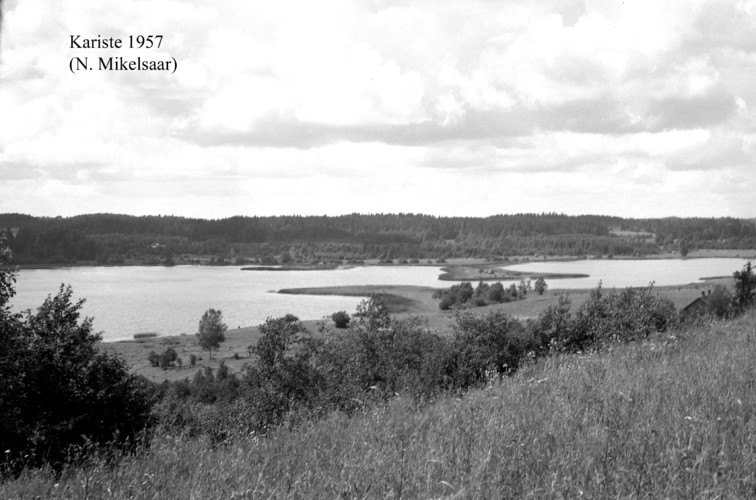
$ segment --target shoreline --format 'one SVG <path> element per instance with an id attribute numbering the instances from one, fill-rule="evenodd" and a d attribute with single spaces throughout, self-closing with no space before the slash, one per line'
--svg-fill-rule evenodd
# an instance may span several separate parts
<path id="1" fill-rule="evenodd" d="M 450 268 L 467 266 L 492 267 L 505 267 L 534 262 L 564 262 L 582 260 L 649 260 L 678 259 L 682 260 L 724 258 L 738 258 L 756 260 L 756 249 L 704 249 L 691 251 L 687 256 L 681 257 L 679 253 L 663 253 L 640 256 L 622 255 L 607 256 L 603 255 L 564 255 L 546 256 L 538 254 L 509 256 L 506 260 L 492 260 L 474 257 L 464 257 L 443 259 L 433 258 L 415 259 L 419 262 L 393 263 L 382 262 L 378 259 L 367 259 L 358 263 L 348 261 L 318 265 L 308 264 L 283 264 L 276 267 L 247 263 L 243 264 L 230 262 L 219 263 L 178 261 L 170 264 L 159 262 L 131 261 L 115 264 L 104 264 L 93 261 L 84 261 L 72 263 L 46 263 L 3 265 L 3 269 L 52 269 L 104 267 L 164 267 L 187 266 L 210 267 L 238 267 L 242 270 L 267 271 L 329 270 L 342 268 L 346 269 L 354 267 L 402 267 L 413 266 Z M 556 275 L 551 279 L 559 279 Z"/>
<path id="2" fill-rule="evenodd" d="M 190 378 L 206 367 L 217 369 L 221 362 L 225 363 L 232 372 L 241 372 L 245 364 L 255 361 L 249 354 L 248 347 L 256 343 L 260 336 L 259 324 L 231 329 L 226 332 L 226 340 L 210 359 L 209 352 L 199 349 L 195 335 L 191 334 L 157 336 L 143 339 L 128 339 L 100 342 L 100 348 L 107 352 L 119 355 L 126 361 L 132 372 L 157 382 Z M 371 293 L 386 293 L 391 297 L 392 315 L 400 319 L 419 316 L 429 329 L 443 336 L 452 335 L 457 310 L 442 311 L 438 308 L 438 299 L 432 298 L 434 287 L 394 285 L 359 285 L 348 286 L 307 287 L 281 290 L 277 293 L 309 295 L 331 295 L 366 296 Z M 577 289 L 549 288 L 542 296 L 532 293 L 522 300 L 468 309 L 476 314 L 486 314 L 495 310 L 501 310 L 522 321 L 536 317 L 549 306 L 557 304 L 562 295 L 567 295 L 573 311 L 589 298 L 593 288 Z M 701 295 L 701 291 L 709 289 L 719 284 L 733 289 L 732 277 L 728 276 L 695 283 L 654 287 L 656 291 L 672 300 L 678 310 Z M 183 362 L 183 366 L 165 370 L 150 366 L 147 357 L 150 351 L 161 352 L 170 347 L 174 348 Z M 318 319 L 301 319 L 302 323 L 313 336 L 325 335 L 329 329 L 335 329 L 333 322 L 330 316 Z M 190 367 L 189 360 L 192 354 L 197 357 L 196 367 Z M 355 311 L 346 311 L 352 316 Z"/>

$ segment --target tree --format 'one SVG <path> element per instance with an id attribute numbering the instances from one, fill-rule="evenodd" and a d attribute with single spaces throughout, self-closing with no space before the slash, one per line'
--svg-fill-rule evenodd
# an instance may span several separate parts
<path id="1" fill-rule="evenodd" d="M 503 286 L 501 282 L 497 282 L 490 286 L 487 293 L 487 297 L 490 302 L 499 303 L 503 301 L 506 293 Z"/>
<path id="2" fill-rule="evenodd" d="M 248 350 L 250 354 L 254 354 L 259 357 L 258 364 L 261 369 L 271 369 L 275 366 L 281 364 L 287 351 L 293 343 L 298 342 L 300 334 L 308 332 L 299 321 L 288 321 L 286 317 L 280 318 L 267 318 L 265 322 L 260 326 L 261 337 L 255 346 L 250 346 Z"/>
<path id="3" fill-rule="evenodd" d="M 540 277 L 535 281 L 534 287 L 534 291 L 539 295 L 543 295 L 543 294 L 548 287 L 548 286 L 545 281 L 544 278 Z"/>
<path id="4" fill-rule="evenodd" d="M 731 294 L 726 288 L 720 285 L 716 285 L 709 295 L 708 298 L 708 311 L 720 318 L 726 317 L 730 314 L 733 301 Z"/>
<path id="5" fill-rule="evenodd" d="M 218 349 L 220 343 L 225 341 L 225 334 L 227 327 L 222 321 L 222 312 L 211 308 L 204 313 L 199 323 L 199 330 L 197 334 L 199 343 L 202 349 L 210 351 L 210 356 L 212 359 L 212 350 Z"/>
<path id="6" fill-rule="evenodd" d="M 15 270 L 6 266 L 6 263 L 11 259 L 11 252 L 9 248 L 5 247 L 6 239 L 5 235 L 0 235 L 0 314 L 2 314 L 2 310 L 4 310 L 8 301 L 15 295 L 15 291 L 13 287 L 16 281 L 15 274 Z"/>
<path id="7" fill-rule="evenodd" d="M 356 315 L 359 319 L 360 324 L 366 324 L 371 328 L 387 327 L 391 321 L 387 304 L 387 298 L 386 294 L 374 293 L 370 293 L 367 299 L 363 299 L 358 305 Z"/>
<path id="8" fill-rule="evenodd" d="M 734 296 L 735 306 L 742 311 L 754 304 L 756 284 L 756 276 L 754 276 L 751 262 L 749 260 L 742 271 L 736 271 L 733 275 L 736 282 L 735 285 L 735 298 Z"/>
<path id="9" fill-rule="evenodd" d="M 523 297 L 531 290 L 532 290 L 531 284 L 531 280 L 529 279 L 525 280 L 525 278 L 521 278 L 520 282 L 517 286 L 517 290 L 518 290 L 520 296 Z"/>

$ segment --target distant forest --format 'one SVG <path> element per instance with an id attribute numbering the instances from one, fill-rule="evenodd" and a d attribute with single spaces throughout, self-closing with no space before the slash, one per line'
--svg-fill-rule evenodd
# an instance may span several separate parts
<path id="1" fill-rule="evenodd" d="M 461 257 L 479 257 L 497 260 L 520 255 L 621 256 L 640 256 L 671 251 L 683 254 L 695 249 L 756 249 L 756 226 L 753 220 L 730 218 L 683 218 L 637 219 L 590 215 L 572 216 L 554 213 L 499 215 L 481 218 L 400 214 L 323 216 L 234 217 L 216 220 L 208 220 L 169 216 L 135 216 L 111 214 L 93 214 L 70 217 L 37 217 L 20 214 L 0 214 L 0 229 L 12 250 L 14 264 L 170 264 L 192 262 L 210 264 L 240 264 L 253 263 L 274 264 L 356 262 L 367 259 L 407 261 Z"/>

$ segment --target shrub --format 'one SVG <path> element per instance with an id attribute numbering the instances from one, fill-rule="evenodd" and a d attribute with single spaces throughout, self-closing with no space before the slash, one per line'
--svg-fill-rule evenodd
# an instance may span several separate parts
<path id="1" fill-rule="evenodd" d="M 578 310 L 570 323 L 568 333 L 561 338 L 561 347 L 570 350 L 582 350 L 593 347 L 600 343 L 619 341 L 629 341 L 644 338 L 656 331 L 664 331 L 679 323 L 679 317 L 673 301 L 654 292 L 652 285 L 645 289 L 626 289 L 620 292 L 607 293 L 600 285 L 591 292 L 589 299 Z"/>
<path id="2" fill-rule="evenodd" d="M 176 365 L 178 358 L 177 352 L 172 347 L 168 347 L 163 352 L 159 354 L 153 351 L 148 354 L 148 360 L 153 367 L 159 367 L 165 370 Z"/>
<path id="3" fill-rule="evenodd" d="M 158 354 L 154 351 L 150 351 L 148 355 L 148 360 L 151 366 L 154 367 L 158 367 L 160 364 L 160 355 Z"/>
<path id="4" fill-rule="evenodd" d="M 458 313 L 453 330 L 453 349 L 456 371 L 454 375 L 456 386 L 463 388 L 486 381 L 486 373 L 491 371 L 500 375 L 516 370 L 522 358 L 526 345 L 526 333 L 521 323 L 511 316 L 497 309 L 483 316 L 477 316 L 469 312 Z"/>
<path id="5" fill-rule="evenodd" d="M 344 311 L 339 311 L 332 314 L 332 319 L 336 327 L 342 329 L 347 327 L 349 323 L 351 318 L 350 318 L 349 314 Z"/>

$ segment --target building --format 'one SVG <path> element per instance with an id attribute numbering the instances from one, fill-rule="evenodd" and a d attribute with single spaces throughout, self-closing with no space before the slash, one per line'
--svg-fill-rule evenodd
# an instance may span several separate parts
<path id="1" fill-rule="evenodd" d="M 708 313 L 710 309 L 710 301 L 711 289 L 708 292 L 702 291 L 700 297 L 698 297 L 682 309 L 680 314 L 683 319 L 703 315 Z"/>

